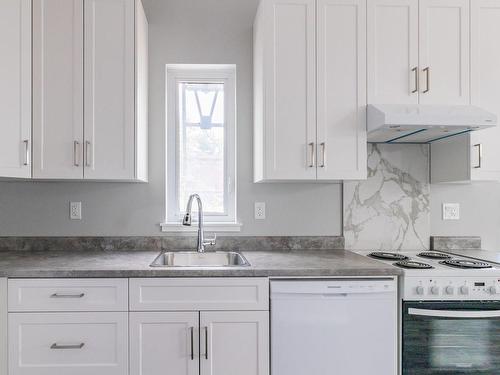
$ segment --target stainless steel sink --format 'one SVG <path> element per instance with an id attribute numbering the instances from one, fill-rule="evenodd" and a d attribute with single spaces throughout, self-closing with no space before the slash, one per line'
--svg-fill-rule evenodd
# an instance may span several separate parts
<path id="1" fill-rule="evenodd" d="M 236 252 L 199 252 L 193 251 L 191 252 L 163 252 L 156 258 L 150 266 L 153 267 L 233 267 L 250 266 L 250 264 L 244 256 Z"/>

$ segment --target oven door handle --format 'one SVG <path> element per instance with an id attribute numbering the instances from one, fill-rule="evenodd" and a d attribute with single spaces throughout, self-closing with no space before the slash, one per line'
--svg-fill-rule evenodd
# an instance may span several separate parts
<path id="1" fill-rule="evenodd" d="M 408 314 L 411 315 L 433 317 L 456 318 L 500 318 L 500 310 L 471 311 L 451 310 L 436 310 L 428 309 L 408 308 Z"/>

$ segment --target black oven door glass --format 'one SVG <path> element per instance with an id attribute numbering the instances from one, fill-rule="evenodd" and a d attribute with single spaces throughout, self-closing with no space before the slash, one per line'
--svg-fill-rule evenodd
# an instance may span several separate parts
<path id="1" fill-rule="evenodd" d="M 500 374 L 500 302 L 472 302 L 404 302 L 403 307 L 403 375 L 457 375 L 461 374 L 486 375 Z"/>

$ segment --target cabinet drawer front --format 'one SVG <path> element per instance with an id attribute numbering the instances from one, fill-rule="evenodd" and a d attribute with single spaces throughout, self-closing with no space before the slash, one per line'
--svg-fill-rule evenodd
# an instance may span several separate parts
<path id="1" fill-rule="evenodd" d="M 39 311 L 128 311 L 128 284 L 127 279 L 10 279 L 8 283 L 8 308 L 10 312 Z"/>
<path id="2" fill-rule="evenodd" d="M 160 278 L 158 279 L 130 279 L 130 309 L 135 311 L 158 310 L 269 310 L 269 286 L 267 278 L 206 278 L 186 279 Z"/>
<path id="3" fill-rule="evenodd" d="M 98 375 L 102 374 L 111 375 L 123 375 L 127 373 L 128 365 L 128 313 L 41 313 L 35 314 L 25 313 L 9 314 L 9 375 Z"/>

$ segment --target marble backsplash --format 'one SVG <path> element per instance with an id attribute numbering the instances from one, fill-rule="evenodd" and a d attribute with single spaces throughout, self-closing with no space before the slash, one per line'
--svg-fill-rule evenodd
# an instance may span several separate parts
<path id="1" fill-rule="evenodd" d="M 343 186 L 344 228 L 345 248 L 350 249 L 419 250 L 429 248 L 430 226 L 430 216 L 429 159 L 428 146 L 412 144 L 402 145 L 368 144 L 368 180 L 345 182 Z"/>

